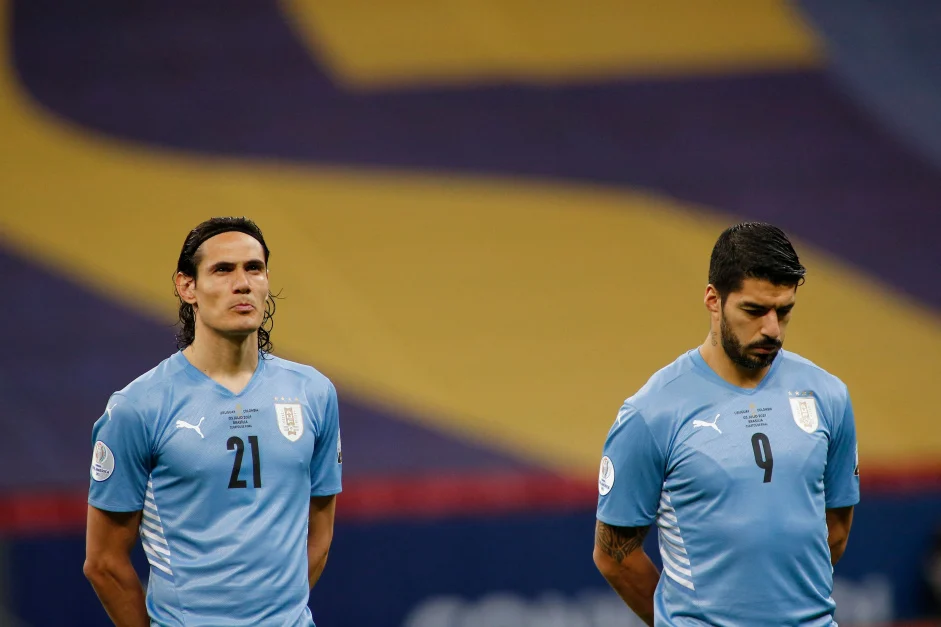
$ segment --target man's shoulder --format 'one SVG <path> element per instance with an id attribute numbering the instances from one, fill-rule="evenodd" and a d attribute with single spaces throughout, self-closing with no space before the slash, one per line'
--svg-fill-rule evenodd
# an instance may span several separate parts
<path id="1" fill-rule="evenodd" d="M 680 356 L 672 362 L 655 372 L 637 392 L 625 400 L 625 406 L 631 407 L 650 421 L 675 414 L 671 410 L 686 400 L 686 395 L 682 391 L 694 375 L 692 362 L 689 351 Z"/>
<path id="2" fill-rule="evenodd" d="M 181 372 L 182 367 L 179 361 L 181 354 L 177 353 L 165 359 L 149 370 L 137 377 L 121 389 L 114 392 L 112 398 L 119 397 L 124 399 L 134 406 L 146 405 L 151 402 L 155 394 L 160 395 L 168 386 L 172 385 L 173 380 Z"/>
<path id="3" fill-rule="evenodd" d="M 811 387 L 816 388 L 814 391 L 818 394 L 830 394 L 841 398 L 847 394 L 847 386 L 840 378 L 809 359 L 793 352 L 781 350 L 779 356 L 783 361 L 783 373 L 787 383 L 796 382 L 805 383 Z"/>
<path id="4" fill-rule="evenodd" d="M 271 371 L 273 377 L 292 379 L 302 383 L 309 392 L 328 391 L 335 388 L 332 381 L 325 375 L 313 366 L 284 359 L 273 355 L 269 355 L 264 358 L 268 361 L 268 367 Z"/>

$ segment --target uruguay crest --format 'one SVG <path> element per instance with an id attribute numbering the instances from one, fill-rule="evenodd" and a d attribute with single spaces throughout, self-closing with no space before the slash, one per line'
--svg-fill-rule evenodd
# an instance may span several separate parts
<path id="1" fill-rule="evenodd" d="M 302 435 L 304 430 L 302 412 L 300 404 L 275 404 L 279 430 L 287 439 L 293 442 L 297 441 Z"/>
<path id="2" fill-rule="evenodd" d="M 794 420 L 798 427 L 807 433 L 812 433 L 816 431 L 819 425 L 819 422 L 815 398 L 813 392 L 807 391 L 801 391 L 799 392 L 789 392 L 789 399 Z"/>

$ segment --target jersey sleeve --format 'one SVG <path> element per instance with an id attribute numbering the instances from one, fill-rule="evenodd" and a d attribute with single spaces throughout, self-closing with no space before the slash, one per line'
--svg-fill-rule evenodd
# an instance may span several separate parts
<path id="1" fill-rule="evenodd" d="M 597 519 L 609 525 L 629 527 L 649 526 L 655 519 L 664 480 L 665 459 L 662 451 L 643 416 L 632 405 L 624 404 L 606 439 L 599 475 L 599 500 L 597 510 Z"/>
<path id="2" fill-rule="evenodd" d="M 89 504 L 101 510 L 120 512 L 138 511 L 143 509 L 144 497 L 151 470 L 152 459 L 149 435 L 142 418 L 126 397 L 116 393 L 109 399 L 105 412 L 96 422 L 92 431 L 93 453 L 90 471 Z"/>
<path id="3" fill-rule="evenodd" d="M 851 401 L 847 392 L 844 411 L 833 427 L 827 455 L 827 463 L 824 474 L 824 483 L 826 507 L 833 508 L 850 506 L 859 503 L 859 481 L 858 450 L 854 414 Z"/>
<path id="4" fill-rule="evenodd" d="M 330 382 L 323 414 L 321 428 L 316 441 L 310 465 L 311 481 L 311 496 L 326 496 L 341 493 L 342 455 L 337 394 L 334 385 Z"/>

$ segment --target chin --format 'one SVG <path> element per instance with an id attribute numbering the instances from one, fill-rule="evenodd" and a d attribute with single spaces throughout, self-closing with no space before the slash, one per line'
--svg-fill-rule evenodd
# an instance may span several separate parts
<path id="1" fill-rule="evenodd" d="M 261 320 L 239 320 L 234 323 L 218 330 L 224 334 L 232 336 L 240 336 L 242 337 L 250 335 L 258 330 L 261 325 Z"/>

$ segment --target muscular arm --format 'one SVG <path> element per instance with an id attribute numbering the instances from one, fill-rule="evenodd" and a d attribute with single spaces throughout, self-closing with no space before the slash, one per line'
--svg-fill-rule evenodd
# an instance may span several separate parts
<path id="1" fill-rule="evenodd" d="M 130 553 L 136 542 L 141 518 L 141 511 L 121 513 L 107 512 L 89 505 L 87 518 L 86 555 L 83 570 L 109 616 L 117 627 L 149 627 L 150 623 L 145 604 L 144 590 L 130 559 Z"/>
<path id="2" fill-rule="evenodd" d="M 643 550 L 642 545 L 650 527 L 623 527 L 611 526 L 597 520 L 593 558 L 596 566 L 611 586 L 634 612 L 648 625 L 653 625 L 654 612 L 653 597 L 659 578 L 659 572 Z"/>
<path id="3" fill-rule="evenodd" d="M 329 549 L 332 541 L 335 513 L 336 495 L 331 496 L 311 497 L 307 548 L 308 552 L 308 562 L 309 584 L 311 588 L 315 585 L 324 569 Z"/>
<path id="4" fill-rule="evenodd" d="M 828 530 L 828 540 L 831 556 L 831 562 L 834 566 L 842 556 L 845 550 L 847 544 L 853 517 L 853 505 L 848 507 L 836 508 L 826 510 L 826 522 Z"/>

